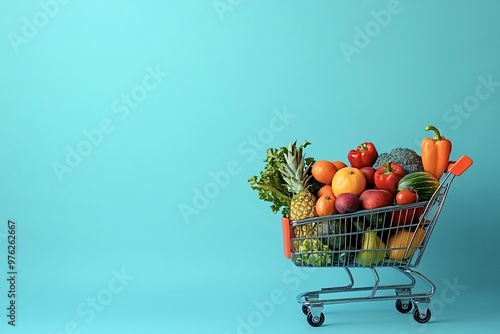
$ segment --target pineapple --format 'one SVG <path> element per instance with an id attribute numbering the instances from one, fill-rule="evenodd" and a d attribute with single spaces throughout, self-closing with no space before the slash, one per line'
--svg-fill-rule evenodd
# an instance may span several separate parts
<path id="1" fill-rule="evenodd" d="M 302 145 L 298 149 L 295 142 L 289 144 L 288 149 L 284 154 L 285 162 L 282 167 L 281 172 L 286 183 L 287 189 L 293 194 L 290 205 L 290 211 L 289 218 L 294 221 L 309 218 L 316 217 L 316 212 L 315 208 L 316 200 L 316 196 L 309 191 L 310 184 L 312 176 L 307 174 L 311 165 L 306 166 L 305 158 L 302 152 Z M 317 235 L 317 230 L 315 226 L 306 226 L 312 224 L 306 224 L 301 226 L 301 231 L 295 231 L 295 237 L 313 236 Z"/>
<path id="2" fill-rule="evenodd" d="M 290 218 L 292 220 L 298 220 L 315 217 L 316 215 L 316 211 L 315 207 L 316 201 L 316 196 L 311 193 L 307 190 L 303 190 L 298 193 L 294 194 L 291 201 Z"/>

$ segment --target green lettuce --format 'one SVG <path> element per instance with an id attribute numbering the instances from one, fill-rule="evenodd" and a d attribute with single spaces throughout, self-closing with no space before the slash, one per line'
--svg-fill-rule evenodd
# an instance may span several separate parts
<path id="1" fill-rule="evenodd" d="M 259 199 L 272 203 L 270 207 L 273 213 L 277 213 L 281 211 L 281 215 L 285 217 L 289 217 L 290 205 L 293 194 L 287 189 L 286 183 L 281 172 L 285 163 L 284 155 L 287 153 L 288 147 L 281 147 L 279 148 L 268 148 L 265 160 L 264 158 L 265 165 L 264 169 L 260 172 L 259 176 L 252 176 L 248 181 L 252 189 L 257 190 Z M 306 168 L 314 162 L 314 158 L 305 158 L 305 165 Z M 301 149 L 307 147 L 310 143 L 306 141 L 298 148 Z"/>

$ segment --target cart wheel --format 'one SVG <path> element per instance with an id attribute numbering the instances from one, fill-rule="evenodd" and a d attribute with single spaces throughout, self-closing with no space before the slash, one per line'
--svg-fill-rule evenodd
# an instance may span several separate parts
<path id="1" fill-rule="evenodd" d="M 321 326 L 324 322 L 325 318 L 323 313 L 321 313 L 319 317 L 315 317 L 311 314 L 313 313 L 308 313 L 307 318 L 308 323 L 313 327 L 317 327 Z"/>
<path id="2" fill-rule="evenodd" d="M 430 320 L 431 316 L 431 312 L 428 308 L 426 314 L 423 318 L 417 308 L 415 308 L 413 312 L 413 316 L 416 321 L 420 323 L 426 323 Z"/>
<path id="3" fill-rule="evenodd" d="M 309 313 L 309 307 L 305 305 L 302 306 L 302 312 L 305 313 L 303 314 L 307 316 Z"/>
<path id="4" fill-rule="evenodd" d="M 412 307 L 412 303 L 410 302 L 409 302 L 405 304 L 399 299 L 397 300 L 396 301 L 395 306 L 398 311 L 402 313 L 407 313 L 411 311 Z"/>

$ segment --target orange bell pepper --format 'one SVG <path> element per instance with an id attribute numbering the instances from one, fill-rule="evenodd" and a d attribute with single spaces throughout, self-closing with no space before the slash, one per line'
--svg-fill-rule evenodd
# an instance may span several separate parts
<path id="1" fill-rule="evenodd" d="M 452 145 L 450 141 L 440 134 L 437 128 L 433 126 L 428 126 L 424 129 L 427 131 L 432 130 L 435 134 L 433 138 L 423 138 L 421 145 L 421 150 L 422 162 L 424 171 L 429 172 L 439 180 L 442 175 L 448 168 Z"/>

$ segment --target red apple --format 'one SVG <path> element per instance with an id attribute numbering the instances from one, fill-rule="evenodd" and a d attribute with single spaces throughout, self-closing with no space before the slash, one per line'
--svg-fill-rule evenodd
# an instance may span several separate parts
<path id="1" fill-rule="evenodd" d="M 359 199 L 361 207 L 366 210 L 378 208 L 388 206 L 393 204 L 394 200 L 394 195 L 390 192 L 386 190 L 380 189 L 367 189 L 360 194 Z"/>
<path id="2" fill-rule="evenodd" d="M 366 187 L 367 189 L 374 188 L 375 186 L 374 175 L 376 171 L 376 169 L 372 167 L 363 167 L 359 169 L 365 177 L 366 181 Z"/>
<path id="3" fill-rule="evenodd" d="M 340 213 L 348 213 L 357 211 L 359 207 L 359 197 L 351 193 L 341 193 L 335 200 L 335 207 L 337 212 Z"/>

